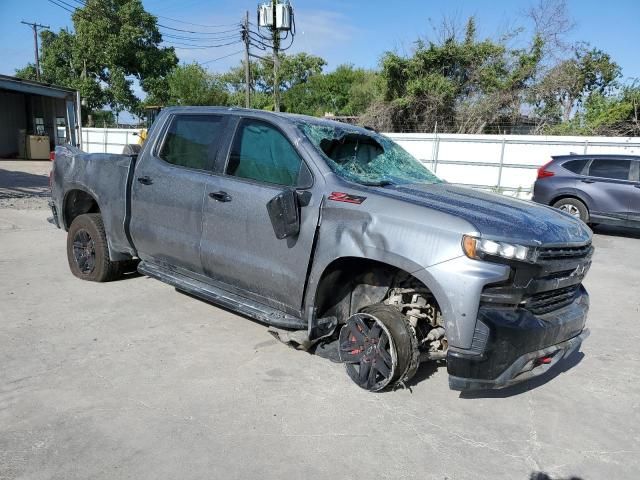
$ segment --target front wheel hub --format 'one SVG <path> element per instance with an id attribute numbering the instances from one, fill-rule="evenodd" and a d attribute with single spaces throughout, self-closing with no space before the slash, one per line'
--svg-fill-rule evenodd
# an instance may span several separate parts
<path id="1" fill-rule="evenodd" d="M 386 326 L 375 317 L 366 313 L 357 313 L 350 317 L 340 331 L 339 340 L 339 347 L 340 359 L 345 365 L 347 373 L 352 380 L 361 388 L 372 391 L 378 391 L 384 389 L 394 377 L 397 366 L 397 356 L 392 337 Z"/>

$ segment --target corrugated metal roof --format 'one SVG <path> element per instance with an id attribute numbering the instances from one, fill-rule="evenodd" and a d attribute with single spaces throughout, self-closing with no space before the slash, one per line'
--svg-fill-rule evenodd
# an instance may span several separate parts
<path id="1" fill-rule="evenodd" d="M 45 96 L 59 98 L 65 98 L 76 95 L 76 90 L 35 81 L 21 79 L 14 77 L 4 75 L 0 75 L 0 89 Z"/>

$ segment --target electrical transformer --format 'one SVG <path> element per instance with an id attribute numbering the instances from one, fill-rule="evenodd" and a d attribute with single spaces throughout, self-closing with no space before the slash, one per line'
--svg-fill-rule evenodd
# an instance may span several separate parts
<path id="1" fill-rule="evenodd" d="M 276 29 L 286 31 L 290 30 L 291 26 L 293 13 L 291 5 L 288 3 L 278 3 L 276 6 Z M 273 8 L 271 3 L 265 4 L 259 5 L 258 10 L 258 25 L 261 27 L 273 28 Z"/>
<path id="2" fill-rule="evenodd" d="M 276 4 L 276 29 L 281 30 L 287 31 L 291 29 L 292 8 L 290 4 L 286 3 L 287 4 Z"/>
<path id="3" fill-rule="evenodd" d="M 273 23 L 273 19 L 272 6 L 271 4 L 263 4 L 258 6 L 258 23 L 259 27 L 272 27 Z"/>

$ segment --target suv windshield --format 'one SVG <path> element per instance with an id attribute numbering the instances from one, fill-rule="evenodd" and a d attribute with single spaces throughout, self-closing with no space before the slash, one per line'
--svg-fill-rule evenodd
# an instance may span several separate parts
<path id="1" fill-rule="evenodd" d="M 334 125 L 299 121 L 298 126 L 306 136 L 323 155 L 331 169 L 338 175 L 343 178 L 360 184 L 381 186 L 414 183 L 442 183 L 439 179 L 417 160 L 401 147 L 389 139 L 381 135 L 348 125 L 332 126 Z"/>

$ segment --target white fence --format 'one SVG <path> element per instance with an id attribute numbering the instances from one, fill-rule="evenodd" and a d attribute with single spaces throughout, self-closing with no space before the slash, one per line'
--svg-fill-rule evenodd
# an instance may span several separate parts
<path id="1" fill-rule="evenodd" d="M 509 194 L 526 197 L 530 194 L 532 185 L 536 177 L 536 169 L 550 160 L 551 156 L 573 153 L 585 154 L 590 153 L 631 154 L 640 155 L 640 137 L 584 137 L 562 136 L 432 134 L 420 133 L 387 133 L 387 135 L 424 163 L 436 174 L 449 182 L 496 190 Z M 82 128 L 82 150 L 89 152 L 121 153 L 124 145 L 138 142 L 138 129 Z"/>
<path id="2" fill-rule="evenodd" d="M 140 129 L 108 128 L 82 127 L 82 150 L 89 153 L 122 153 L 124 145 L 138 143 Z"/>
<path id="3" fill-rule="evenodd" d="M 585 137 L 563 136 L 504 135 L 421 134 L 391 133 L 387 135 L 424 163 L 436 174 L 449 182 L 494 189 L 502 192 L 526 197 L 530 194 L 532 186 L 536 178 L 536 169 L 548 162 L 552 156 L 572 153 L 587 154 L 605 153 L 612 154 L 631 154 L 640 155 L 640 137 Z"/>

